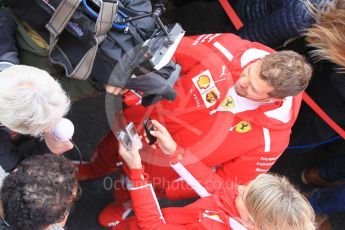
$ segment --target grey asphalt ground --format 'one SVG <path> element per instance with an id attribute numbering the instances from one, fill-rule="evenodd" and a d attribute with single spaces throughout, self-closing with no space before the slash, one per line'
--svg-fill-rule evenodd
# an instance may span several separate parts
<path id="1" fill-rule="evenodd" d="M 75 125 L 76 131 L 74 136 L 74 140 L 82 152 L 84 160 L 89 160 L 93 151 L 102 137 L 109 129 L 108 119 L 105 110 L 105 97 L 102 95 L 97 97 L 83 100 L 73 104 L 72 109 L 69 116 Z M 175 1 L 176 8 L 171 7 L 168 13 L 167 21 L 176 21 L 180 22 L 189 35 L 205 33 L 223 32 L 230 29 L 228 19 L 217 1 L 192 1 L 188 2 L 180 1 Z M 80 200 L 76 203 L 75 208 L 68 221 L 67 226 L 67 230 L 95 230 L 106 229 L 99 226 L 97 222 L 97 215 L 102 209 L 107 204 L 112 201 L 112 194 L 111 190 L 107 189 L 108 185 L 109 179 L 101 179 L 81 182 L 83 193 Z M 303 191 L 312 191 L 314 187 L 302 185 L 299 176 L 303 169 L 317 164 L 334 155 L 344 154 L 345 149 L 345 145 L 343 141 L 338 141 L 330 144 L 322 146 L 309 152 L 301 151 L 286 151 L 273 167 L 271 171 L 277 173 L 288 176 Z M 341 230 L 345 229 L 345 213 L 333 215 L 330 219 L 333 229 L 337 230 Z M 77 161 L 78 157 L 75 152 L 70 152 L 65 155 Z M 120 108 L 120 103 L 118 99 L 114 99 L 114 108 Z M 171 202 L 165 200 L 161 202 L 163 206 L 175 205 Z M 185 202 L 181 202 L 177 205 L 183 205 Z M 114 175 L 109 176 L 114 177 Z"/>

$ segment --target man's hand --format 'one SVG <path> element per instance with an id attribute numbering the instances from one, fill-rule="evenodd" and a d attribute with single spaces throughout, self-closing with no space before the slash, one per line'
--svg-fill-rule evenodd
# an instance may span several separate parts
<path id="1" fill-rule="evenodd" d="M 155 130 L 150 132 L 153 136 L 157 137 L 157 141 L 156 143 L 161 149 L 164 154 L 168 156 L 172 155 L 176 150 L 177 146 L 176 142 L 173 139 L 170 134 L 164 126 L 157 121 L 156 120 L 152 120 L 152 124 Z M 154 148 L 156 148 L 155 144 L 151 146 Z"/>
<path id="2" fill-rule="evenodd" d="M 45 142 L 47 146 L 51 152 L 57 155 L 63 154 L 63 153 L 68 151 L 72 149 L 73 148 L 73 144 L 69 141 L 63 142 L 61 142 L 55 139 L 50 133 L 46 133 L 44 137 Z"/>
<path id="3" fill-rule="evenodd" d="M 128 92 L 130 90 L 126 89 L 123 89 L 119 87 L 117 87 L 110 85 L 105 85 L 105 88 L 106 92 L 117 96 L 118 95 L 122 95 Z"/>
<path id="4" fill-rule="evenodd" d="M 132 148 L 129 152 L 120 142 L 119 145 L 119 153 L 127 165 L 130 169 L 140 169 L 142 168 L 141 159 L 139 152 L 140 142 L 139 138 L 137 139 L 135 139 L 132 144 Z"/>

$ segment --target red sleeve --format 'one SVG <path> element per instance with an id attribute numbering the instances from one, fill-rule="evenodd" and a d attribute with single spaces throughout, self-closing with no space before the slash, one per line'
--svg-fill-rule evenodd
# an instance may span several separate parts
<path id="1" fill-rule="evenodd" d="M 127 176 L 128 175 L 132 183 L 132 187 L 129 189 L 134 210 L 137 220 L 140 229 L 156 229 L 160 228 L 166 224 L 159 205 L 157 198 L 153 189 L 152 184 L 147 183 L 148 175 L 144 172 L 144 168 L 140 169 L 130 169 L 126 167 Z"/>
<path id="2" fill-rule="evenodd" d="M 206 197 L 220 189 L 224 187 L 226 181 L 221 177 L 211 168 L 207 166 L 190 152 L 189 150 L 178 149 L 174 155 L 171 159 L 171 166 L 190 187 L 201 197 Z M 181 183 L 185 183 L 182 180 Z"/>
<path id="3" fill-rule="evenodd" d="M 146 184 L 139 187 L 133 187 L 130 189 L 130 193 L 134 210 L 140 229 L 157 229 L 161 227 L 166 224 L 156 197 L 152 185 L 150 184 Z"/>
<path id="4" fill-rule="evenodd" d="M 178 230 L 187 229 L 186 226 L 178 225 L 167 224 L 162 213 L 156 196 L 152 184 L 146 183 L 146 176 L 143 176 L 143 169 L 137 170 L 130 170 L 130 175 L 133 187 L 129 189 L 131 197 L 132 203 L 136 218 L 138 226 L 143 230 L 157 230 L 155 229 L 164 230 Z"/>

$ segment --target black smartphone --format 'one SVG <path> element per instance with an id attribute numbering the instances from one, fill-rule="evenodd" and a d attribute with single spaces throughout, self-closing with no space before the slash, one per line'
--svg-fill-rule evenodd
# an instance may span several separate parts
<path id="1" fill-rule="evenodd" d="M 149 144 L 152 145 L 157 141 L 157 137 L 153 136 L 150 132 L 151 131 L 155 130 L 154 129 L 152 122 L 150 118 L 146 118 L 144 121 L 144 129 L 146 133 L 147 137 L 149 140 Z"/>

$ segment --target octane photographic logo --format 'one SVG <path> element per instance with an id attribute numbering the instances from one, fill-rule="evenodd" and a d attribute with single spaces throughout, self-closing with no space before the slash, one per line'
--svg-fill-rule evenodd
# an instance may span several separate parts
<path id="1" fill-rule="evenodd" d="M 233 85 L 230 73 L 226 71 L 226 64 L 222 58 L 210 48 L 212 44 L 210 39 L 203 39 L 199 37 L 184 37 L 175 53 L 175 58 L 184 57 L 176 62 L 182 66 L 180 78 L 174 85 L 174 89 L 177 94 L 176 100 L 169 102 L 164 99 L 159 101 L 153 105 L 146 107 L 139 105 L 131 107 L 124 107 L 120 96 L 115 96 L 111 94 L 107 94 L 105 100 L 105 105 L 108 121 L 115 136 L 119 128 L 129 122 L 133 122 L 141 136 L 143 133 L 143 122 L 146 117 L 157 120 L 166 127 L 179 147 L 191 152 L 198 157 L 187 163 L 193 163 L 207 157 L 218 149 L 225 140 L 233 123 L 233 117 L 227 112 L 215 112 L 217 108 L 226 98 L 226 91 L 220 92 L 217 87 L 219 83 L 229 85 L 227 89 Z M 145 143 L 141 153 L 142 161 L 152 165 L 166 167 L 170 166 L 167 158 L 159 149 L 155 150 Z M 128 71 L 123 65 L 118 64 L 114 70 L 113 77 L 123 80 L 124 76 L 120 76 L 116 75 Z M 137 47 L 125 55 L 124 59 L 128 60 L 130 55 L 136 54 Z M 126 82 L 122 82 L 118 86 L 125 88 Z M 114 79 L 109 84 L 113 85 Z M 140 75 L 135 78 L 139 79 Z M 129 75 L 127 72 L 127 79 Z"/>

